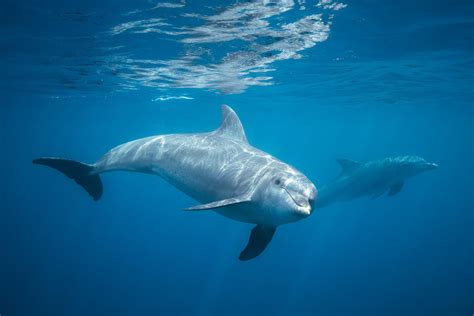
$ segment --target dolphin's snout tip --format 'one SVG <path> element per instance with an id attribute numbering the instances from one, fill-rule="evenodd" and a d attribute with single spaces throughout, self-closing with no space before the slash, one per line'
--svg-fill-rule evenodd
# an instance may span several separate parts
<path id="1" fill-rule="evenodd" d="M 301 217 L 309 217 L 307 216 L 311 215 L 312 207 L 308 205 L 308 206 L 303 207 L 299 207 L 297 211 L 297 214 Z"/>
<path id="2" fill-rule="evenodd" d="M 308 199 L 309 209 L 309 210 L 310 215 L 313 211 L 315 207 L 316 199 L 317 198 L 310 198 Z"/>
<path id="3" fill-rule="evenodd" d="M 315 194 L 311 194 L 307 199 L 307 203 L 302 207 L 300 207 L 299 212 L 302 217 L 306 217 L 312 214 L 313 210 L 314 210 L 317 193 L 313 193 Z"/>
<path id="4" fill-rule="evenodd" d="M 439 165 L 435 163 L 429 163 L 428 162 L 427 167 L 429 170 L 433 170 L 439 168 Z"/>
<path id="5" fill-rule="evenodd" d="M 308 201 L 310 208 L 310 213 L 314 210 L 316 202 L 318 195 L 318 189 L 314 186 L 312 191 L 309 197 L 308 196 Z"/>

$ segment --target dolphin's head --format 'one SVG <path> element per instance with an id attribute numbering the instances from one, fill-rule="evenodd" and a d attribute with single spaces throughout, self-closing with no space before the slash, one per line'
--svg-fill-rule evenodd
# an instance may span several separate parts
<path id="1" fill-rule="evenodd" d="M 424 159 L 420 157 L 416 156 L 404 156 L 402 157 L 398 157 L 394 159 L 399 167 L 399 171 L 403 176 L 407 177 L 414 176 L 423 172 L 433 170 L 438 168 L 438 165 L 435 163 L 428 162 Z"/>
<path id="2" fill-rule="evenodd" d="M 300 172 L 286 165 L 285 168 L 272 169 L 263 176 L 258 183 L 255 193 L 252 199 L 255 202 L 257 202 L 264 212 L 268 212 L 275 222 L 284 223 L 296 221 L 307 217 L 312 213 L 317 195 L 317 190 L 314 184 Z"/>

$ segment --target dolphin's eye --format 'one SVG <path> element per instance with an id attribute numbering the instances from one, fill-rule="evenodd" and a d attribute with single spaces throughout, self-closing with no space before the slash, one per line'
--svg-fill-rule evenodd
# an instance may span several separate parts
<path id="1" fill-rule="evenodd" d="M 274 179 L 274 184 L 276 185 L 280 185 L 281 184 L 281 180 L 280 179 L 276 179 L 275 181 Z"/>

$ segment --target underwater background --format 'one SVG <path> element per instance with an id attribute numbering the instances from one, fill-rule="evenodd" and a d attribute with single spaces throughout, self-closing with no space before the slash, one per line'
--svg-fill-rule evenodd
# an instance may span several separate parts
<path id="1" fill-rule="evenodd" d="M 331 1 L 185 1 L 167 2 L 138 1 L 2 1 L 0 8 L 1 105 L 0 110 L 1 169 L 0 198 L 0 315 L 471 315 L 474 311 L 474 165 L 473 115 L 474 87 L 474 5 L 472 1 L 348 0 L 341 4 Z M 77 185 L 57 172 L 30 163 L 39 156 L 59 156 L 92 163 L 113 146 L 138 138 L 158 134 L 210 131 L 218 127 L 222 103 L 229 104 L 239 115 L 251 144 L 298 168 L 320 188 L 341 172 L 335 158 L 347 158 L 363 162 L 397 155 L 419 155 L 441 167 L 408 180 L 399 195 L 372 200 L 364 198 L 319 209 L 303 221 L 280 227 L 265 253 L 253 260 L 243 263 L 236 258 L 247 242 L 251 225 L 232 221 L 213 212 L 182 212 L 197 203 L 156 176 L 120 172 L 103 175 L 104 196 L 96 203 Z"/>

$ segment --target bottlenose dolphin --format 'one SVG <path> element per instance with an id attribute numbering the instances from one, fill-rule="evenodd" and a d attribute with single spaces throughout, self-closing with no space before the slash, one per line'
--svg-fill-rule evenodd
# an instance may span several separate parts
<path id="1" fill-rule="evenodd" d="M 361 163 L 347 159 L 336 159 L 342 168 L 340 175 L 331 183 L 323 187 L 319 190 L 318 197 L 317 208 L 323 207 L 338 201 L 345 201 L 350 200 L 364 196 L 369 196 L 376 198 L 388 192 L 387 196 L 392 196 L 398 193 L 402 188 L 406 179 L 426 171 L 435 169 L 439 166 L 434 163 L 429 163 L 420 157 L 414 156 L 399 156 L 365 163 Z"/>
<path id="2" fill-rule="evenodd" d="M 277 226 L 297 221 L 309 216 L 313 210 L 317 192 L 315 185 L 303 174 L 291 166 L 262 151 L 251 146 L 248 142 L 242 125 L 237 115 L 230 107 L 222 105 L 222 121 L 220 127 L 212 132 L 193 134 L 176 134 L 153 136 L 132 141 L 115 147 L 92 165 L 66 159 L 50 157 L 35 159 L 32 163 L 45 165 L 60 171 L 80 185 L 97 201 L 102 195 L 102 183 L 99 175 L 106 172 L 120 170 L 154 174 L 161 177 L 183 192 L 203 204 L 185 209 L 190 211 L 213 210 L 222 215 L 237 221 L 257 224 L 252 230 L 247 245 L 239 256 L 239 260 L 249 260 L 261 254 L 273 237 Z"/>

